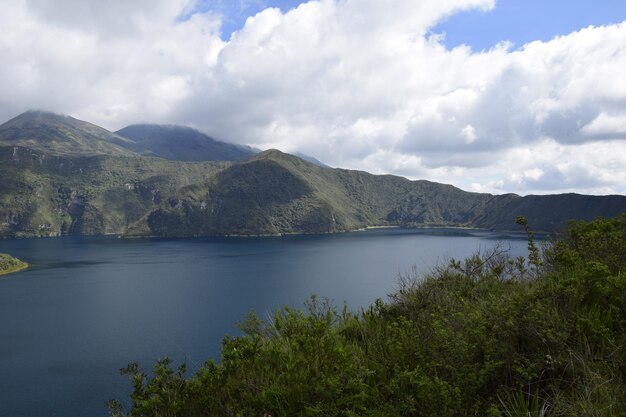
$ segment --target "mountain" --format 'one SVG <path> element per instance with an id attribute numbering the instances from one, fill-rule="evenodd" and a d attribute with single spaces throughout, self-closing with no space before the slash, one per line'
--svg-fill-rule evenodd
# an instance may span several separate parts
<path id="1" fill-rule="evenodd" d="M 329 168 L 331 167 L 327 165 L 322 162 L 316 158 L 306 154 L 299 152 L 293 152 L 292 155 L 296 156 L 308 162 L 310 162 L 321 167 Z"/>
<path id="2" fill-rule="evenodd" d="M 160 157 L 165 159 L 183 161 L 237 161 L 247 159 L 257 152 L 251 148 L 216 140 L 197 130 L 187 127 L 171 125 L 139 124 L 126 127 L 116 132 L 116 134 L 130 140 L 125 146 L 129 150 L 143 155 Z"/>
<path id="3" fill-rule="evenodd" d="M 142 156 L 138 152 L 149 152 L 133 141 L 76 119 L 43 113 L 28 113 L 0 126 L 0 236 L 44 236 L 68 234 L 115 234 L 131 236 L 251 235 L 297 233 L 324 233 L 353 230 L 376 225 L 417 227 L 426 226 L 452 226 L 477 227 L 498 230 L 519 230 L 514 217 L 524 215 L 536 231 L 550 231 L 561 227 L 570 219 L 588 220 L 600 216 L 610 217 L 626 212 L 626 196 L 586 196 L 574 194 L 523 197 L 513 194 L 500 195 L 466 192 L 453 186 L 421 180 L 415 181 L 391 175 L 373 175 L 366 172 L 322 167 L 276 150 L 260 152 L 243 161 L 217 161 L 189 162 Z"/>
<path id="4" fill-rule="evenodd" d="M 90 123 L 68 116 L 47 112 L 30 110 L 0 125 L 0 146 L 18 146 L 56 155 L 71 156 L 111 155 L 122 156 L 149 156 L 181 161 L 211 161 L 242 160 L 254 155 L 257 151 L 248 147 L 217 141 L 194 129 L 180 126 L 146 125 L 131 125 L 115 133 Z"/>
<path id="5" fill-rule="evenodd" d="M 180 195 L 184 202 L 200 198 L 211 212 L 205 224 L 198 220 L 204 217 L 193 208 L 203 203 L 189 204 L 183 213 L 168 208 L 160 210 L 157 217 L 152 217 L 151 230 L 169 233 L 176 230 L 188 235 L 198 231 L 198 225 L 203 224 L 202 234 L 235 234 L 320 233 L 350 230 L 375 225 L 391 225 L 412 227 L 429 226 L 453 226 L 476 227 L 497 230 L 520 230 L 514 221 L 517 215 L 526 216 L 535 230 L 552 231 L 562 227 L 570 219 L 590 220 L 601 215 L 610 217 L 626 212 L 626 196 L 584 196 L 573 194 L 522 197 L 512 194 L 496 196 L 489 194 L 467 192 L 452 186 L 423 180 L 413 181 L 392 175 L 374 175 L 359 171 L 319 167 L 294 156 L 270 149 L 246 161 L 234 164 L 218 172 L 210 182 L 206 194 Z M 166 229 L 160 229 L 159 224 L 167 224 Z"/>
<path id="6" fill-rule="evenodd" d="M 131 144 L 128 140 L 96 125 L 67 116 L 43 111 L 28 111 L 0 125 L 0 146 L 18 146 L 49 153 L 61 155 L 89 155 L 100 154 L 126 156 L 135 154 L 126 148 Z"/>
<path id="7" fill-rule="evenodd" d="M 152 158 L 102 155 L 86 156 L 74 156 L 56 155 L 18 146 L 0 147 L 0 177 L 4 179 L 0 184 L 0 236 L 53 236 L 67 234 L 152 234 L 146 225 L 146 217 L 159 207 L 177 204 L 177 194 L 188 187 L 202 184 L 216 172 L 226 167 L 228 162 L 189 163 Z"/>
<path id="8" fill-rule="evenodd" d="M 516 230 L 515 216 L 523 216 L 532 221 L 531 225 L 535 230 L 552 231 L 564 226 L 565 220 L 570 219 L 590 220 L 600 217 L 613 217 L 626 212 L 626 196 L 614 195 L 596 196 L 567 193 L 569 194 L 546 195 L 530 195 L 522 197 L 515 195 L 496 196 L 483 212 L 472 221 L 478 227 L 495 230 Z"/>

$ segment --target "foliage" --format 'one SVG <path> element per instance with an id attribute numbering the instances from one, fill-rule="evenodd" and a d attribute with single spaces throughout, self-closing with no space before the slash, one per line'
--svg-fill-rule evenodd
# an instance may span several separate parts
<path id="1" fill-rule="evenodd" d="M 524 228 L 527 235 L 528 247 L 529 254 L 528 257 L 529 263 L 535 267 L 535 271 L 538 272 L 541 265 L 539 249 L 536 244 L 534 234 L 530 227 L 526 218 L 522 216 L 516 216 L 516 224 L 520 225 Z"/>
<path id="2" fill-rule="evenodd" d="M 555 238 L 534 262 L 511 258 L 499 249 L 475 255 L 463 261 L 454 260 L 423 278 L 411 273 L 400 278 L 400 287 L 387 304 L 380 300 L 367 309 L 353 313 L 312 297 L 303 311 L 286 307 L 264 320 L 251 313 L 241 325 L 244 336 L 225 338 L 220 363 L 208 362 L 194 375 L 186 377 L 184 365 L 175 371 L 167 360 L 158 361 L 150 378 L 134 363 L 122 371 L 134 380 L 130 416 L 568 416 L 626 416 L 626 281 L 623 271 L 625 265 L 626 215 L 613 219 L 571 224 L 563 236 Z M 113 416 L 124 416 L 120 403 L 112 403 Z M 528 264 L 537 272 L 529 273 Z"/>

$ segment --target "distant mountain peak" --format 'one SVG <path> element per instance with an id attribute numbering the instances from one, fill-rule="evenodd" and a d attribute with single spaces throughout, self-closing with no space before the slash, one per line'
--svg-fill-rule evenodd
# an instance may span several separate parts
<path id="1" fill-rule="evenodd" d="M 138 153 L 149 156 L 154 156 L 172 160 L 189 161 L 237 161 L 244 160 L 254 155 L 257 151 L 244 146 L 217 140 L 194 128 L 176 125 L 144 124 L 136 124 L 125 127 L 115 133 L 134 142 L 129 148 Z"/>
<path id="2" fill-rule="evenodd" d="M 291 155 L 286 153 L 285 153 L 277 149 L 273 148 L 259 152 L 255 157 L 257 159 L 263 159 L 275 157 L 287 157 Z"/>
<path id="3" fill-rule="evenodd" d="M 327 168 L 331 168 L 330 166 L 322 162 L 318 159 L 312 156 L 299 152 L 295 152 L 292 154 L 306 161 L 314 164 L 321 167 Z"/>
<path id="4" fill-rule="evenodd" d="M 286 162 L 297 163 L 301 163 L 312 164 L 300 157 L 287 153 L 281 151 L 277 149 L 269 149 L 259 152 L 249 160 L 271 160 L 279 162 L 285 161 Z"/>
<path id="5" fill-rule="evenodd" d="M 124 130 L 135 129 L 149 129 L 160 130 L 183 131 L 191 131 L 203 133 L 197 129 L 187 126 L 174 124 L 142 123 L 135 123 L 137 124 L 132 124 L 120 130 L 120 131 Z"/>
<path id="6" fill-rule="evenodd" d="M 29 109 L 25 111 L 22 115 L 47 115 L 61 117 L 72 117 L 64 113 L 60 113 L 42 109 Z"/>
<path id="7" fill-rule="evenodd" d="M 30 109 L 17 116 L 17 117 L 24 116 L 35 116 L 44 115 L 48 116 L 65 117 L 71 117 L 67 115 L 62 113 L 58 113 L 46 110 L 40 109 Z"/>
<path id="8" fill-rule="evenodd" d="M 18 126 L 27 123 L 38 123 L 47 124 L 66 123 L 69 121 L 80 121 L 67 115 L 41 110 L 32 109 L 24 112 L 1 125 L 2 126 Z"/>
<path id="9" fill-rule="evenodd" d="M 314 166 L 325 168 L 331 168 L 318 160 L 314 158 L 304 154 L 298 152 L 296 153 L 288 153 L 281 151 L 277 149 L 269 149 L 264 151 L 260 152 L 251 159 L 258 159 L 256 160 L 264 159 L 268 159 L 276 161 L 288 161 L 292 163 L 300 164 L 304 163 L 309 165 Z"/>
<path id="10" fill-rule="evenodd" d="M 41 110 L 29 110 L 0 125 L 0 145 L 20 146 L 60 155 L 92 155 L 101 154 L 130 156 L 135 154 L 123 148 L 127 140 L 99 126 L 69 116 Z"/>

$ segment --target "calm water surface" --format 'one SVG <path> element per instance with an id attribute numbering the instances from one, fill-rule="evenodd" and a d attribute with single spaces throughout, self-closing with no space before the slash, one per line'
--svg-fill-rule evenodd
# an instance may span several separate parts
<path id="1" fill-rule="evenodd" d="M 463 258 L 478 250 L 490 248 L 499 242 L 516 256 L 526 254 L 526 242 L 522 236 L 477 231 L 444 229 L 378 229 L 335 235 L 266 238 L 120 239 L 112 237 L 69 237 L 42 239 L 0 240 L 0 252 L 8 252 L 32 264 L 30 270 L 0 278 L 0 416 L 44 416 L 77 417 L 108 416 L 106 403 L 110 398 L 125 399 L 132 386 L 117 370 L 133 360 L 149 368 L 156 358 L 167 356 L 177 361 L 186 361 L 192 370 L 210 358 L 218 358 L 222 336 L 239 333 L 234 325 L 253 309 L 262 315 L 284 305 L 299 306 L 312 294 L 329 298 L 338 306 L 345 302 L 353 309 L 364 307 L 394 291 L 399 273 L 408 271 L 414 266 L 423 272 L 452 257 Z"/>

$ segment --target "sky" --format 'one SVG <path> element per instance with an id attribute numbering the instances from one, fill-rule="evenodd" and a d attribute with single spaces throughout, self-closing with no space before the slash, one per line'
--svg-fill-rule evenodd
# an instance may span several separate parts
<path id="1" fill-rule="evenodd" d="M 132 123 L 171 123 L 195 127 L 220 140 L 308 154 L 332 166 L 452 184 L 465 190 L 494 193 L 543 194 L 568 192 L 626 195 L 626 2 L 611 0 L 332 0 L 307 1 L 285 0 L 17 0 L 0 2 L 0 122 L 33 108 L 71 115 L 114 131 Z"/>

